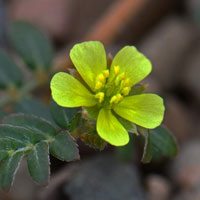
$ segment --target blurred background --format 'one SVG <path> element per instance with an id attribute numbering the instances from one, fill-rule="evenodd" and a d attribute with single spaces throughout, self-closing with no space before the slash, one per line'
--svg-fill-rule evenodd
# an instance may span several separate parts
<path id="1" fill-rule="evenodd" d="M 173 159 L 165 159 L 144 165 L 140 163 L 141 155 L 132 148 L 125 151 L 133 152 L 126 163 L 113 157 L 113 149 L 109 148 L 101 152 L 89 148 L 80 142 L 81 161 L 67 164 L 52 158 L 51 163 L 52 176 L 48 187 L 40 187 L 34 184 L 28 174 L 25 162 L 22 163 L 10 193 L 0 192 L 0 200 L 69 200 L 108 200 L 200 200 L 200 194 L 200 77 L 200 0 L 95 0 L 0 0 L 0 47 L 8 51 L 20 66 L 21 62 L 14 53 L 8 39 L 8 30 L 11 23 L 16 20 L 24 20 L 35 25 L 48 35 L 54 46 L 53 68 L 57 71 L 66 71 L 70 64 L 67 60 L 67 53 L 74 43 L 87 40 L 100 40 L 105 44 L 106 50 L 114 55 L 120 48 L 126 45 L 134 45 L 152 61 L 153 70 L 150 76 L 143 81 L 149 85 L 148 91 L 161 95 L 165 99 L 166 111 L 164 123 L 172 132 L 175 136 L 179 145 L 179 155 Z M 35 97 L 41 98 L 45 102 L 45 98 L 39 89 L 34 92 Z"/>

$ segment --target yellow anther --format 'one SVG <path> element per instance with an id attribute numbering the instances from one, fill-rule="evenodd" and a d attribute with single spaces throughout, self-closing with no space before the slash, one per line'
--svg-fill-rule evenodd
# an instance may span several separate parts
<path id="1" fill-rule="evenodd" d="M 99 74 L 97 77 L 97 81 L 102 82 L 104 82 L 105 78 L 103 74 Z"/>
<path id="2" fill-rule="evenodd" d="M 120 76 L 120 80 L 124 80 L 126 77 L 125 73 L 121 73 Z"/>
<path id="3" fill-rule="evenodd" d="M 128 78 L 126 78 L 124 82 L 124 86 L 130 86 L 130 79 Z"/>
<path id="4" fill-rule="evenodd" d="M 131 89 L 131 87 L 125 87 L 122 89 L 122 93 L 124 96 L 128 95 Z"/>
<path id="5" fill-rule="evenodd" d="M 102 82 L 99 81 L 96 83 L 95 90 L 100 90 L 98 89 L 102 88 L 103 85 Z"/>
<path id="6" fill-rule="evenodd" d="M 113 96 L 110 100 L 110 102 L 111 104 L 116 102 L 117 98 L 117 96 Z"/>
<path id="7" fill-rule="evenodd" d="M 112 97 L 110 101 L 111 104 L 114 103 L 116 104 L 120 102 L 123 98 L 123 96 L 122 95 L 118 93 L 118 94 Z"/>
<path id="8" fill-rule="evenodd" d="M 103 74 L 107 79 L 109 76 L 109 70 L 104 70 L 103 73 Z"/>
<path id="9" fill-rule="evenodd" d="M 118 93 L 116 96 L 117 96 L 117 103 L 123 99 L 123 96 L 122 95 Z"/>
<path id="10" fill-rule="evenodd" d="M 118 66 L 114 66 L 114 72 L 116 75 L 119 74 L 120 70 L 120 67 Z"/>
<path id="11" fill-rule="evenodd" d="M 100 101 L 98 102 L 101 103 L 104 99 L 104 93 L 102 92 L 100 92 L 96 94 L 95 97 L 96 98 Z"/>

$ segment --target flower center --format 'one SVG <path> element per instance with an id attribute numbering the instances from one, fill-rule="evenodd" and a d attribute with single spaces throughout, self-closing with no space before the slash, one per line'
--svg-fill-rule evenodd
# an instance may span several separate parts
<path id="1" fill-rule="evenodd" d="M 105 70 L 100 74 L 97 76 L 95 86 L 95 98 L 97 98 L 100 105 L 102 106 L 106 106 L 110 108 L 115 104 L 118 104 L 123 98 L 123 97 L 128 95 L 131 89 L 130 85 L 130 80 L 126 75 L 124 72 L 120 73 L 120 68 L 119 66 L 115 66 L 114 69 L 114 76 L 112 79 L 108 79 L 110 74 L 110 72 L 109 70 Z"/>

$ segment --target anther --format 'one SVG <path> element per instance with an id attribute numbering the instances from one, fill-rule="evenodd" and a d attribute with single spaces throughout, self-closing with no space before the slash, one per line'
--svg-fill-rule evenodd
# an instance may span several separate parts
<path id="1" fill-rule="evenodd" d="M 117 96 L 117 103 L 123 99 L 123 96 L 119 93 L 115 96 Z"/>
<path id="2" fill-rule="evenodd" d="M 116 102 L 117 98 L 117 96 L 113 96 L 110 100 L 110 102 L 111 104 Z"/>
<path id="3" fill-rule="evenodd" d="M 119 74 L 120 70 L 120 67 L 118 66 L 114 66 L 114 71 L 116 75 Z"/>
<path id="4" fill-rule="evenodd" d="M 122 94 L 125 96 L 127 96 L 129 93 L 131 89 L 130 87 L 124 87 L 122 90 Z"/>
<path id="5" fill-rule="evenodd" d="M 109 76 L 109 70 L 105 70 L 104 69 L 103 74 L 105 77 L 106 78 L 110 77 Z"/>
<path id="6" fill-rule="evenodd" d="M 126 78 L 124 82 L 124 86 L 130 86 L 130 79 L 128 78 Z"/>
<path id="7" fill-rule="evenodd" d="M 114 103 L 116 104 L 120 102 L 123 98 L 123 96 L 122 95 L 118 93 L 118 94 L 112 97 L 110 101 L 111 104 Z"/>
<path id="8" fill-rule="evenodd" d="M 102 82 L 99 81 L 96 83 L 95 90 L 100 90 L 98 89 L 102 88 L 103 85 Z"/>
<path id="9" fill-rule="evenodd" d="M 120 80 L 124 80 L 126 77 L 125 73 L 121 73 L 120 76 Z"/>
<path id="10" fill-rule="evenodd" d="M 103 74 L 99 74 L 97 77 L 97 81 L 102 82 L 104 82 L 105 78 Z"/>
<path id="11" fill-rule="evenodd" d="M 98 102 L 101 103 L 104 99 L 104 93 L 102 92 L 100 92 L 96 94 L 95 97 L 96 98 L 100 101 Z"/>

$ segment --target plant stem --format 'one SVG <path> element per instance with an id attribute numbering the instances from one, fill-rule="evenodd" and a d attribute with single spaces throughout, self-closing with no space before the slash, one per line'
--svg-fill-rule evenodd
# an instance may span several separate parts
<path id="1" fill-rule="evenodd" d="M 8 89 L 6 94 L 0 98 L 0 108 L 1 108 L 6 105 L 12 103 L 10 102 L 14 102 L 18 99 L 21 99 L 23 97 L 28 93 L 30 92 L 37 87 L 39 83 L 38 84 L 37 80 L 34 79 L 32 80 L 27 83 L 21 88 L 17 91 L 18 93 L 18 97 L 17 99 L 13 98 L 12 94 L 10 92 L 9 94 L 9 89 Z"/>

